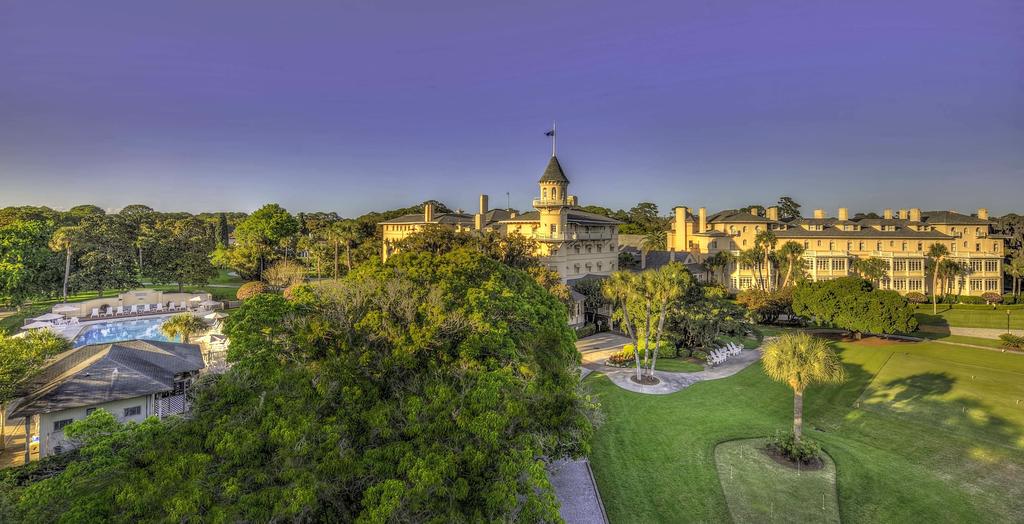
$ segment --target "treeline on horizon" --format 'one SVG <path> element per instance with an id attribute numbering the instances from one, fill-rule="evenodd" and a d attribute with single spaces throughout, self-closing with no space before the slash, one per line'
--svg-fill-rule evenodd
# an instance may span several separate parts
<path id="1" fill-rule="evenodd" d="M 112 214 L 95 205 L 80 205 L 63 212 L 40 206 L 13 206 L 0 209 L 0 305 L 16 306 L 34 299 L 49 299 L 77 293 L 127 289 L 146 284 L 170 284 L 179 286 L 204 286 L 217 276 L 217 267 L 235 271 L 242 280 L 259 280 L 268 266 L 280 259 L 297 259 L 306 265 L 310 276 L 335 278 L 380 255 L 381 243 L 378 223 L 407 214 L 421 213 L 428 202 L 434 205 L 436 213 L 449 213 L 453 210 L 439 201 L 429 201 L 414 206 L 367 213 L 355 218 L 343 218 L 335 212 L 290 213 L 276 204 L 269 204 L 250 214 L 229 211 L 192 214 L 185 212 L 161 212 L 144 205 L 130 205 Z M 598 206 L 585 206 L 580 209 L 619 220 L 621 234 L 649 235 L 668 229 L 672 218 L 661 214 L 657 204 L 642 202 L 625 211 Z M 1008 235 L 1008 258 L 1020 253 L 1024 240 L 1024 216 L 1012 213 L 994 219 L 996 232 Z M 778 201 L 781 217 L 801 217 L 800 204 L 784 195 Z M 766 206 L 754 204 L 739 209 L 762 215 Z M 872 213 L 858 215 L 871 218 Z"/>

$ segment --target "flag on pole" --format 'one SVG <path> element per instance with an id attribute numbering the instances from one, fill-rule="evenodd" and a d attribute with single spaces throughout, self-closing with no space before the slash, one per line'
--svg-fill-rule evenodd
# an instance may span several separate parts
<path id="1" fill-rule="evenodd" d="M 551 137 L 555 136 L 555 131 L 553 128 L 545 133 L 545 136 Z"/>

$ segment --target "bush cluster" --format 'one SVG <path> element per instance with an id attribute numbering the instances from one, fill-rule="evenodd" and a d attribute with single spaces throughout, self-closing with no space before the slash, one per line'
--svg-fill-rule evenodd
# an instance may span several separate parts
<path id="1" fill-rule="evenodd" d="M 236 293 L 236 297 L 240 300 L 247 300 L 259 294 L 267 292 L 268 290 L 267 286 L 262 282 L 258 281 L 251 281 L 253 282 L 248 282 L 239 287 Z"/>
<path id="2" fill-rule="evenodd" d="M 635 362 L 634 356 L 631 349 L 628 351 L 623 351 L 613 354 L 606 360 L 609 365 L 623 367 L 633 365 Z"/>
<path id="3" fill-rule="evenodd" d="M 1017 298 L 1012 294 L 1009 293 L 1002 296 L 1002 303 L 1005 304 L 1009 305 L 1016 304 L 1017 302 Z"/>
<path id="4" fill-rule="evenodd" d="M 917 292 L 910 292 L 905 295 L 905 297 L 910 303 L 919 304 L 927 302 L 927 297 L 923 293 Z"/>
<path id="5" fill-rule="evenodd" d="M 1000 335 L 1001 345 L 1004 348 L 1013 351 L 1024 351 L 1024 336 L 1020 336 L 1008 333 Z"/>
<path id="6" fill-rule="evenodd" d="M 958 303 L 963 304 L 986 304 L 987 302 L 984 297 L 978 296 L 971 296 L 965 295 L 960 297 L 959 298 Z"/>
<path id="7" fill-rule="evenodd" d="M 992 304 L 998 304 L 1002 302 L 1004 298 L 1000 294 L 993 292 L 985 292 L 981 296 L 985 303 Z"/>
<path id="8" fill-rule="evenodd" d="M 594 334 L 597 332 L 597 328 L 593 323 L 588 323 L 584 325 L 575 329 L 577 339 L 585 338 Z"/>
<path id="9" fill-rule="evenodd" d="M 783 433 L 779 432 L 769 438 L 767 446 L 768 449 L 779 453 L 794 462 L 805 464 L 811 464 L 821 459 L 821 448 L 816 442 L 805 437 L 798 441 L 793 433 Z"/>
<path id="10" fill-rule="evenodd" d="M 708 358 L 708 354 L 704 351 L 700 350 L 693 350 L 691 354 L 692 357 L 702 361 L 707 362 Z"/>

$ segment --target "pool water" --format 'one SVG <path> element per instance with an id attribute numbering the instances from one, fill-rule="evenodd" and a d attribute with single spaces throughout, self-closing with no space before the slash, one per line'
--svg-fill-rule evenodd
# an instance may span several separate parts
<path id="1" fill-rule="evenodd" d="M 107 322 L 89 325 L 74 339 L 73 346 L 78 347 L 93 344 L 100 344 L 137 339 L 161 341 L 169 341 L 173 340 L 162 334 L 161 326 L 168 317 L 152 317 L 143 319 Z"/>

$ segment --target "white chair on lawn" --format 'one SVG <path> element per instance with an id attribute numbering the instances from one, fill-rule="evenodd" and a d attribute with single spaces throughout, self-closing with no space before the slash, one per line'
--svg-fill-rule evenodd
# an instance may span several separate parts
<path id="1" fill-rule="evenodd" d="M 122 306 L 118 306 L 115 311 L 115 316 L 119 316 L 124 315 L 124 307 Z"/>
<path id="2" fill-rule="evenodd" d="M 158 312 L 163 312 L 164 310 L 164 304 L 162 303 L 157 303 L 156 306 L 155 311 Z"/>
<path id="3" fill-rule="evenodd" d="M 187 303 L 186 301 L 182 301 L 180 304 L 180 310 L 185 311 L 189 310 L 188 309 Z"/>
<path id="4" fill-rule="evenodd" d="M 139 312 L 138 305 L 136 304 L 134 305 L 132 305 L 130 309 L 130 314 L 133 315 L 137 315 Z"/>

